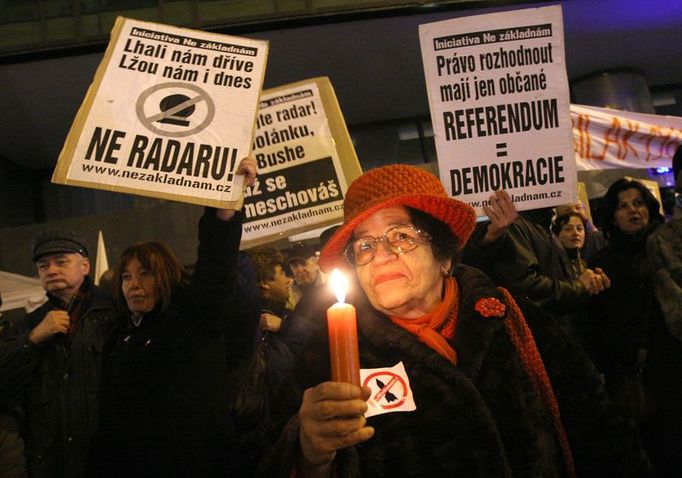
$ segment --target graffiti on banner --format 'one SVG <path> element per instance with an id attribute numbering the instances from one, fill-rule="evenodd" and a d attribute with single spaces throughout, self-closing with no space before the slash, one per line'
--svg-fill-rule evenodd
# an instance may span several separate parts
<path id="1" fill-rule="evenodd" d="M 574 104 L 570 106 L 573 123 L 573 139 L 578 170 L 588 170 L 618 168 L 644 168 L 671 167 L 673 154 L 682 142 L 682 117 L 647 114 Z"/>

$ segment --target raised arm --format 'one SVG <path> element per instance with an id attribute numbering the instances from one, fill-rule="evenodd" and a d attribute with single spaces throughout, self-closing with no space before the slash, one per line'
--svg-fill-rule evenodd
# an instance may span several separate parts
<path id="1" fill-rule="evenodd" d="M 234 312 L 233 307 L 236 289 L 237 261 L 242 229 L 242 215 L 232 209 L 217 209 L 207 208 L 199 223 L 199 244 L 197 260 L 191 286 L 193 302 L 198 320 L 211 330 L 224 330 L 228 325 L 231 317 L 239 317 Z M 241 161 L 237 173 L 245 175 L 245 185 L 252 184 L 256 176 L 256 163 L 254 158 L 248 157 Z"/>
<path id="2" fill-rule="evenodd" d="M 502 284 L 514 293 L 523 296 L 556 312 L 569 312 L 585 306 L 589 297 L 602 291 L 610 285 L 608 278 L 601 270 L 586 270 L 581 277 L 574 280 L 555 277 L 548 273 L 546 263 L 552 262 L 551 254 L 560 254 L 560 250 L 553 250 L 553 240 L 548 231 L 541 231 L 528 221 L 521 220 L 509 195 L 504 191 L 495 191 L 484 210 L 490 219 L 489 223 L 478 226 L 474 232 L 465 250 L 464 262 L 480 268 L 490 275 L 496 282 Z"/>

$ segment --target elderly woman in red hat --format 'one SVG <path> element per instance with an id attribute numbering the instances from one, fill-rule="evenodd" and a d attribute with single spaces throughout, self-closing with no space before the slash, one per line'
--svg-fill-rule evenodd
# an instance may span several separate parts
<path id="1" fill-rule="evenodd" d="M 355 291 L 348 297 L 357 309 L 362 386 L 330 381 L 330 362 L 326 334 L 320 334 L 303 354 L 281 399 L 277 443 L 266 453 L 262 474 L 288 476 L 293 469 L 297 476 L 544 476 L 648 476 L 650 469 L 646 455 L 642 452 L 634 426 L 612 414 L 598 376 L 582 350 L 560 331 L 552 318 L 530 305 L 523 304 L 525 315 L 507 291 L 496 288 L 482 272 L 457 263 L 456 257 L 474 228 L 475 213 L 468 205 L 449 197 L 436 177 L 416 167 L 393 165 L 370 170 L 350 185 L 344 202 L 345 220 L 321 252 L 321 268 L 345 267 L 355 280 Z"/>

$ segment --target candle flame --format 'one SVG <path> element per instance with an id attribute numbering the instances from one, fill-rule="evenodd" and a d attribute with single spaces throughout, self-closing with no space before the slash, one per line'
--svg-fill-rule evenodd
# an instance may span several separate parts
<path id="1" fill-rule="evenodd" d="M 332 272 L 330 278 L 330 285 L 333 291 L 337 298 L 338 302 L 342 303 L 345 302 L 345 298 L 349 283 L 347 277 L 339 270 L 335 268 Z"/>

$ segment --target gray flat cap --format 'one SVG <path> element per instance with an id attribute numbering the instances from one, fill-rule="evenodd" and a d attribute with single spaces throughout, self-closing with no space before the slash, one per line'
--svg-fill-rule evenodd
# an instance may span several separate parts
<path id="1" fill-rule="evenodd" d="M 87 243 L 83 236 L 75 232 L 63 229 L 47 229 L 36 235 L 33 239 L 32 259 L 34 263 L 42 256 L 47 254 L 64 253 L 79 253 L 85 257 L 89 256 Z"/>

